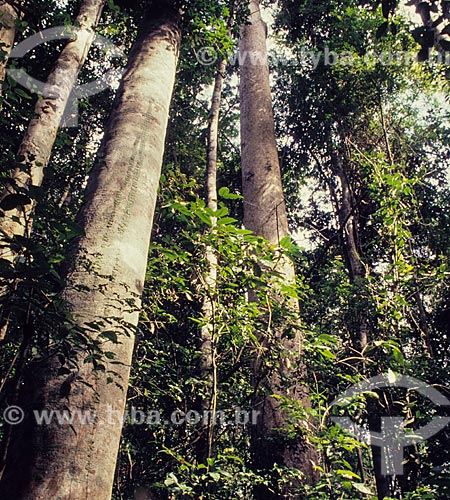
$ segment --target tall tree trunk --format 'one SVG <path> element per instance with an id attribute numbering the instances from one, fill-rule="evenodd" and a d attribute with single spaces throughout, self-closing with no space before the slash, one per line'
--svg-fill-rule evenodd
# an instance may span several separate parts
<path id="1" fill-rule="evenodd" d="M 259 1 L 253 0 L 249 2 L 250 15 L 248 24 L 242 26 L 239 48 L 240 54 L 240 91 L 241 143 L 244 208 L 244 223 L 246 227 L 274 244 L 278 244 L 288 233 L 287 215 L 282 187 L 279 159 L 275 140 L 274 119 L 269 81 L 269 71 L 266 44 L 267 27 L 261 17 Z M 253 427 L 252 452 L 255 467 L 262 470 L 271 468 L 276 463 L 280 465 L 300 469 L 305 475 L 305 482 L 312 481 L 315 475 L 311 461 L 315 458 L 313 452 L 306 442 L 298 439 L 289 442 L 278 429 L 285 429 L 287 415 L 272 394 L 284 396 L 300 401 L 307 405 L 307 395 L 298 378 L 299 374 L 293 368 L 299 361 L 301 346 L 301 338 L 297 335 L 291 339 L 281 337 L 281 333 L 277 331 L 277 342 L 284 351 L 284 355 L 280 357 L 278 369 L 267 374 L 265 381 L 268 387 L 266 392 L 255 400 L 255 409 L 262 411 L 258 426 Z M 267 500 L 274 498 L 285 498 L 286 491 L 273 494 L 267 487 L 260 487 L 255 492 L 256 498 Z M 284 262 L 279 269 L 285 276 L 288 282 L 296 279 L 292 262 Z M 255 378 L 260 378 L 265 369 L 263 360 L 257 359 L 254 366 Z M 264 345 L 265 339 L 261 337 L 260 342 Z"/>
<path id="2" fill-rule="evenodd" d="M 34 111 L 35 116 L 30 123 L 20 146 L 17 157 L 20 163 L 10 174 L 14 182 L 6 188 L 1 197 L 2 201 L 8 195 L 16 192 L 17 188 L 28 190 L 28 185 L 41 186 L 44 174 L 43 169 L 47 166 L 56 137 L 60 123 L 79 73 L 84 64 L 95 35 L 94 29 L 100 18 L 106 0 L 83 0 L 75 24 L 80 27 L 75 40 L 69 41 L 61 53 L 54 68 L 48 77 L 47 85 L 59 91 L 55 96 L 37 100 Z M 24 206 L 5 211 L 5 215 L 0 222 L 0 238 L 7 240 L 16 235 L 22 236 L 31 230 L 31 214 L 34 204 L 32 203 Z M 0 257 L 12 261 L 15 257 L 14 252 L 7 248 L 0 250 Z"/>
<path id="3" fill-rule="evenodd" d="M 215 340 L 215 311 L 217 280 L 217 267 L 218 263 L 217 256 L 213 248 L 207 247 L 206 251 L 207 269 L 205 280 L 206 295 L 202 305 L 202 312 L 206 322 L 201 329 L 201 375 L 209 390 L 205 389 L 207 396 L 202 398 L 202 409 L 210 411 L 211 417 L 206 425 L 200 429 L 198 459 L 203 462 L 211 456 L 214 436 L 214 415 L 217 405 L 217 374 Z M 206 194 L 206 203 L 208 208 L 215 212 L 218 210 L 217 175 L 219 122 L 224 76 L 226 69 L 226 60 L 221 60 L 218 65 L 212 97 L 207 136 Z M 213 232 L 217 222 L 213 216 L 212 221 L 212 230 Z"/>
<path id="4" fill-rule="evenodd" d="M 0 0 L 0 98 L 2 95 L 2 85 L 5 79 L 6 73 L 6 66 L 9 54 L 14 42 L 16 31 L 15 23 L 18 18 L 18 14 L 15 8 L 6 1 Z"/>
<path id="5" fill-rule="evenodd" d="M 30 123 L 18 151 L 19 166 L 14 169 L 11 174 L 13 181 L 4 191 L 1 196 L 1 200 L 14 193 L 23 190 L 27 191 L 30 185 L 38 186 L 42 184 L 44 173 L 43 169 L 48 165 L 51 153 L 62 117 L 81 68 L 84 64 L 95 35 L 94 29 L 100 19 L 105 0 L 83 0 L 75 23 L 80 27 L 75 40 L 69 42 L 62 51 L 54 68 L 47 80 L 47 84 L 59 90 L 56 96 L 37 100 L 35 107 L 35 116 Z M 6 259 L 13 263 L 16 255 L 9 245 L 9 240 L 15 236 L 29 235 L 32 227 L 32 212 L 35 204 L 32 199 L 30 204 L 21 205 L 9 210 L 4 210 L 4 216 L 0 218 L 0 258 Z M 4 339 L 8 327 L 10 311 L 6 301 L 0 316 L 0 340 Z M 0 287 L 0 297 L 6 295 L 8 291 L 8 285 L 3 283 Z"/>
<path id="6" fill-rule="evenodd" d="M 275 140 L 274 119 L 269 81 L 269 71 L 266 44 L 267 27 L 260 14 L 259 2 L 254 0 L 249 3 L 250 15 L 249 24 L 242 27 L 239 47 L 241 64 L 240 69 L 240 100 L 242 165 L 244 204 L 244 225 L 275 244 L 288 234 L 288 224 L 282 187 L 278 153 Z"/>
<path id="7" fill-rule="evenodd" d="M 134 342 L 134 334 L 145 276 L 148 251 L 164 148 L 164 144 L 180 42 L 179 15 L 172 2 L 161 0 L 153 3 L 132 51 L 98 155 L 86 189 L 85 201 L 77 220 L 86 233 L 79 240 L 71 258 L 64 295 L 70 312 L 76 323 L 93 340 L 102 341 L 101 349 L 114 353 L 115 357 L 112 363 L 103 357 L 106 373 L 94 371 L 91 363 L 83 363 L 86 354 L 79 349 L 77 357 L 71 360 L 71 365 L 78 368 L 70 376 L 58 373 L 59 363 L 55 355 L 34 366 L 32 374 L 34 386 L 28 386 L 23 397 L 26 420 L 13 434 L 6 469 L 0 487 L 0 498 L 19 500 L 110 500 L 120 436 Z M 62 410 L 66 408 L 76 417 L 78 411 L 96 414 L 95 422 L 84 426 L 77 417 L 70 426 L 53 421 L 49 425 L 38 426 L 30 411 L 34 409 Z M 114 382 L 108 383 L 107 377 L 112 377 Z"/>

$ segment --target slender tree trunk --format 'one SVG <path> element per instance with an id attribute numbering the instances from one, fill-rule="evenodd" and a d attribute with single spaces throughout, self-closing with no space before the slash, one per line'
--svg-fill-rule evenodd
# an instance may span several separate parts
<path id="1" fill-rule="evenodd" d="M 6 67 L 9 54 L 13 45 L 16 33 L 16 28 L 15 23 L 19 16 L 15 8 L 6 1 L 0 1 L 0 98 L 2 95 L 2 84 L 5 79 L 6 73 Z"/>
<path id="2" fill-rule="evenodd" d="M 356 287 L 355 314 L 355 322 L 358 333 L 358 337 L 356 343 L 360 351 L 364 350 L 368 343 L 368 320 L 366 307 L 364 301 L 364 289 L 365 271 L 362 260 L 360 244 L 358 218 L 355 212 L 355 202 L 351 187 L 346 170 L 343 165 L 341 159 L 331 145 L 330 148 L 330 154 L 334 171 L 340 182 L 341 186 L 341 200 L 339 214 L 339 222 L 344 234 L 343 241 L 343 246 L 344 256 L 348 267 L 350 278 L 350 282 Z"/>
<path id="3" fill-rule="evenodd" d="M 58 373 L 59 363 L 54 355 L 33 369 L 34 387 L 27 387 L 23 399 L 27 419 L 13 434 L 6 469 L 0 487 L 0 498 L 19 500 L 110 500 L 120 436 L 134 342 L 134 334 L 145 276 L 147 257 L 163 154 L 166 129 L 180 43 L 179 16 L 172 3 L 162 0 L 153 4 L 131 53 L 96 162 L 90 177 L 78 222 L 86 233 L 79 240 L 71 257 L 64 294 L 72 317 L 92 340 L 103 340 L 102 349 L 116 354 L 113 363 L 103 357 L 106 373 L 94 371 L 91 363 L 83 363 L 86 354 L 81 351 L 71 363 L 79 368 L 69 376 Z M 53 421 L 49 425 L 39 426 L 29 411 L 33 409 L 63 410 L 65 407 L 76 417 L 79 411 L 96 415 L 94 423 L 84 426 L 77 417 L 70 426 Z M 108 383 L 107 377 L 112 377 L 113 383 Z"/>
<path id="4" fill-rule="evenodd" d="M 432 359 L 434 356 L 433 348 L 430 335 L 430 330 L 428 324 L 428 320 L 423 298 L 421 293 L 417 284 L 416 285 L 416 290 L 414 294 L 415 299 L 417 306 L 419 314 L 419 329 L 425 351 L 429 358 Z"/>
<path id="5" fill-rule="evenodd" d="M 376 482 L 377 496 L 378 500 L 383 500 L 387 497 L 391 497 L 391 491 L 390 480 L 389 476 L 385 476 L 381 475 L 381 470 L 383 466 L 383 458 L 381 448 L 376 446 L 371 446 L 371 449 Z M 375 430 L 375 428 L 370 421 L 370 417 L 369 420 L 370 430 Z M 376 413 L 379 414 L 379 410 L 377 409 Z"/>
<path id="6" fill-rule="evenodd" d="M 282 187 L 280 168 L 275 138 L 274 119 L 269 81 L 269 71 L 266 44 L 267 27 L 261 17 L 259 1 L 251 0 L 249 4 L 250 13 L 249 24 L 242 26 L 239 46 L 241 63 L 240 100 L 242 169 L 244 202 L 244 223 L 247 228 L 275 244 L 289 234 L 286 209 Z M 278 370 L 266 374 L 267 392 L 255 400 L 255 409 L 262 412 L 258 425 L 253 428 L 252 453 L 255 467 L 259 469 L 270 469 L 276 463 L 282 466 L 297 468 L 305 474 L 305 482 L 311 482 L 315 475 L 311 461 L 315 459 L 315 454 L 306 442 L 297 439 L 290 441 L 275 429 L 286 429 L 287 414 L 271 394 L 278 394 L 308 404 L 306 390 L 300 385 L 299 374 L 293 367 L 299 362 L 302 341 L 298 335 L 291 339 L 281 337 L 281 333 L 277 331 L 277 342 L 285 352 L 280 357 Z M 274 498 L 285 498 L 286 491 L 274 494 L 266 487 L 257 487 L 255 498 L 267 500 Z M 296 279 L 292 262 L 284 262 L 278 270 L 285 275 L 287 283 Z M 254 366 L 255 379 L 261 379 L 265 367 L 262 359 L 257 359 Z M 264 345 L 265 339 L 261 337 L 260 342 Z"/>
<path id="7" fill-rule="evenodd" d="M 61 53 L 55 66 L 48 78 L 47 85 L 58 90 L 57 95 L 42 99 L 38 99 L 35 108 L 35 116 L 30 123 L 20 146 L 17 157 L 21 164 L 11 172 L 11 176 L 14 182 L 3 192 L 1 199 L 16 192 L 17 188 L 28 190 L 28 185 L 41 186 L 44 174 L 43 169 L 47 166 L 57 134 L 59 126 L 80 70 L 84 64 L 95 35 L 94 29 L 100 19 L 105 0 L 83 0 L 75 24 L 80 27 L 75 40 L 69 41 Z M 0 221 L 0 238 L 8 240 L 14 236 L 28 234 L 31 228 L 31 214 L 34 203 L 5 211 L 5 215 Z M 0 257 L 12 261 L 15 257 L 14 252 L 7 248 L 0 248 Z"/>
<path id="8" fill-rule="evenodd" d="M 355 332 L 354 346 L 362 352 L 368 346 L 368 313 L 364 298 L 364 281 L 366 277 L 365 270 L 363 265 L 359 231 L 359 222 L 355 207 L 355 202 L 347 170 L 338 153 L 334 150 L 330 140 L 328 146 L 334 173 L 341 183 L 341 201 L 338 214 L 340 225 L 344 231 L 343 244 L 343 251 L 351 282 L 355 287 L 357 295 L 354 302 L 355 318 L 354 328 Z M 372 445 L 371 449 L 378 499 L 382 500 L 389 495 L 391 489 L 389 477 L 382 475 L 382 456 L 380 448 Z M 367 409 L 369 426 L 372 431 L 380 432 L 380 409 L 378 403 L 370 400 Z"/>
<path id="9" fill-rule="evenodd" d="M 217 374 L 215 340 L 215 311 L 217 280 L 217 267 L 218 263 L 217 256 L 213 248 L 207 247 L 206 251 L 207 269 L 205 280 L 206 295 L 202 305 L 202 312 L 206 322 L 201 329 L 201 375 L 209 390 L 209 395 L 201 401 L 202 409 L 210 411 L 210 415 L 214 415 L 217 405 Z M 207 207 L 216 213 L 218 208 L 217 197 L 217 169 L 219 122 L 224 76 L 226 69 L 226 60 L 222 60 L 218 65 L 214 86 L 210 112 L 207 136 L 206 194 Z M 198 460 L 204 461 L 211 456 L 214 436 L 214 417 L 212 417 L 204 428 L 200 429 Z M 212 230 L 213 232 L 217 222 L 213 216 L 212 221 Z"/>
<path id="10" fill-rule="evenodd" d="M 47 166 L 56 137 L 61 120 L 79 72 L 84 64 L 95 35 L 94 29 L 100 19 L 105 0 L 84 0 L 75 23 L 80 26 L 76 39 L 67 44 L 60 55 L 55 67 L 49 76 L 47 84 L 58 89 L 58 94 L 53 97 L 38 99 L 34 109 L 36 117 L 31 120 L 18 152 L 19 166 L 14 169 L 11 174 L 13 181 L 4 191 L 1 196 L 2 200 L 18 191 L 23 190 L 27 191 L 30 185 L 37 186 L 42 184 L 44 173 L 43 169 Z M 32 227 L 32 213 L 35 201 L 31 198 L 31 203 L 18 206 L 10 210 L 5 210 L 5 215 L 0 218 L 0 258 L 13 262 L 16 256 L 15 252 L 9 247 L 9 240 L 15 236 L 29 235 Z M 0 315 L 0 341 L 5 337 L 8 326 L 10 313 L 7 301 Z M 0 287 L 0 297 L 7 295 L 9 287 L 5 282 Z"/>

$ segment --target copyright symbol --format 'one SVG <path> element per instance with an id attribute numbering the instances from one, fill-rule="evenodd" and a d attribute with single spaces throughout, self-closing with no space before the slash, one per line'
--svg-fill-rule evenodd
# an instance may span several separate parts
<path id="1" fill-rule="evenodd" d="M 23 410 L 19 407 L 15 406 L 10 406 L 5 409 L 3 413 L 3 417 L 5 422 L 11 425 L 17 425 L 21 423 L 24 419 L 25 414 Z"/>
<path id="2" fill-rule="evenodd" d="M 202 47 L 196 54 L 197 59 L 199 63 L 205 66 L 210 66 L 217 62 L 217 54 L 216 50 L 212 47 Z"/>

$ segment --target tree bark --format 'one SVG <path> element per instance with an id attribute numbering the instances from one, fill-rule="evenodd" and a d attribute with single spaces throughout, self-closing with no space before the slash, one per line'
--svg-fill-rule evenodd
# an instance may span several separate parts
<path id="1" fill-rule="evenodd" d="M 95 36 L 94 30 L 101 16 L 105 0 L 83 0 L 75 24 L 80 27 L 75 40 L 69 41 L 61 53 L 54 68 L 48 78 L 47 85 L 58 90 L 57 95 L 37 100 L 34 111 L 35 116 L 30 123 L 20 146 L 17 157 L 19 164 L 10 174 L 14 182 L 7 187 L 1 196 L 2 200 L 10 194 L 15 193 L 18 189 L 27 191 L 30 185 L 41 186 L 44 175 L 44 169 L 48 164 L 60 123 L 79 73 L 85 62 L 91 45 Z M 0 238 L 6 241 L 16 235 L 21 236 L 30 232 L 32 223 L 31 214 L 35 203 L 5 211 L 5 215 L 0 222 Z M 7 247 L 0 249 L 0 257 L 12 261 L 15 257 L 14 252 Z"/>
<path id="2" fill-rule="evenodd" d="M 218 260 L 214 249 L 209 246 L 206 249 L 207 270 L 205 280 L 206 295 L 202 305 L 202 312 L 206 323 L 201 329 L 201 375 L 210 391 L 208 397 L 201 399 L 202 410 L 208 410 L 212 416 L 216 410 L 217 388 L 217 376 L 215 338 L 215 299 L 217 284 L 217 270 Z M 219 122 L 224 76 L 226 69 L 226 59 L 219 62 L 215 79 L 208 126 L 207 137 L 206 193 L 206 203 L 208 208 L 215 212 L 218 210 L 217 175 Z M 214 418 L 211 418 L 207 424 L 200 429 L 198 460 L 204 462 L 211 456 L 214 436 Z M 216 220 L 212 216 L 212 232 L 216 225 Z"/>
<path id="3" fill-rule="evenodd" d="M 26 387 L 23 399 L 27 415 L 23 425 L 15 429 L 5 472 L 0 488 L 0 497 L 17 500 L 110 500 L 126 398 L 126 392 L 134 343 L 134 330 L 137 323 L 163 154 L 166 129 L 180 43 L 179 15 L 172 2 L 161 1 L 153 3 L 132 51 L 86 191 L 84 203 L 77 220 L 86 233 L 79 240 L 71 256 L 64 296 L 74 321 L 93 340 L 103 340 L 102 350 L 116 354 L 113 363 L 103 358 L 107 374 L 94 371 L 91 363 L 83 363 L 85 356 L 81 349 L 71 365 L 80 367 L 69 376 L 58 374 L 59 363 L 54 355 L 33 369 L 33 386 Z M 59 424 L 54 419 L 49 425 L 39 426 L 29 411 L 33 409 L 62 410 L 67 407 L 74 416 L 81 410 L 96 415 L 94 424 L 84 425 L 76 417 L 71 426 Z M 107 332 L 117 335 L 117 342 L 109 341 L 100 335 Z M 107 376 L 113 377 L 113 383 L 108 383 Z"/>
<path id="4" fill-rule="evenodd" d="M 13 45 L 16 33 L 16 27 L 15 25 L 16 21 L 19 17 L 15 8 L 6 1 L 0 1 L 0 98 L 2 95 L 2 85 L 5 79 L 6 73 L 6 67 L 9 54 Z"/>
<path id="5" fill-rule="evenodd" d="M 261 17 L 258 0 L 249 2 L 250 14 L 249 24 L 242 27 L 239 47 L 241 63 L 240 70 L 241 75 L 240 84 L 241 148 L 242 156 L 244 207 L 244 222 L 245 226 L 275 244 L 288 234 L 288 225 L 284 198 L 282 187 L 278 153 L 275 140 L 274 119 L 269 81 L 269 71 L 266 44 L 267 27 Z"/>
<path id="6" fill-rule="evenodd" d="M 276 144 L 266 45 L 267 28 L 261 17 L 259 1 L 253 0 L 249 2 L 250 15 L 249 24 L 242 26 L 239 46 L 240 56 L 240 95 L 241 145 L 245 227 L 276 245 L 289 234 L 287 216 L 282 186 L 280 167 Z M 255 409 L 262 412 L 258 425 L 253 428 L 252 451 L 254 466 L 261 470 L 268 470 L 276 464 L 299 469 L 305 474 L 305 482 L 312 482 L 315 476 L 312 463 L 315 459 L 315 453 L 304 440 L 297 439 L 289 441 L 277 429 L 286 429 L 287 415 L 272 394 L 288 397 L 308 405 L 306 389 L 300 385 L 300 379 L 305 373 L 298 373 L 293 367 L 300 362 L 301 340 L 298 334 L 292 339 L 281 336 L 281 332 L 276 332 L 278 344 L 284 352 L 279 361 L 279 368 L 266 374 L 263 359 L 257 359 L 254 364 L 255 380 L 264 377 L 267 391 L 255 400 Z M 255 491 L 255 498 L 266 500 L 284 498 L 287 491 L 272 493 L 267 487 L 258 487 Z M 292 262 L 284 261 L 277 270 L 284 274 L 287 283 L 295 280 L 295 272 Z M 266 341 L 262 335 L 260 341 L 263 347 Z M 305 372 L 302 367 L 298 372 Z"/>

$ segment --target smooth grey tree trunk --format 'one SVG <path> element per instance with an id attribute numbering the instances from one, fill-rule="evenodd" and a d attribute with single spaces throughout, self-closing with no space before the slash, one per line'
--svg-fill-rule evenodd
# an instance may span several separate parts
<path id="1" fill-rule="evenodd" d="M 18 187 L 27 190 L 29 185 L 41 186 L 44 175 L 44 169 L 48 164 L 59 126 L 79 73 L 85 62 L 90 48 L 95 36 L 95 28 L 101 16 L 105 0 L 83 0 L 75 24 L 81 28 L 77 32 L 76 39 L 69 41 L 59 56 L 55 66 L 47 80 L 46 84 L 59 90 L 56 96 L 37 100 L 34 111 L 35 116 L 30 123 L 18 151 L 19 166 L 12 171 L 11 176 Z M 31 215 L 34 203 L 5 211 L 5 216 L 0 219 L 0 240 L 6 237 L 6 241 L 16 235 L 22 236 L 30 232 L 32 223 Z M 0 248 L 0 257 L 12 261 L 15 256 L 13 251 L 7 248 Z M 17 191 L 14 184 L 7 187 L 1 196 L 1 199 Z"/>
<path id="2" fill-rule="evenodd" d="M 2 83 L 4 82 L 6 74 L 6 67 L 9 54 L 13 45 L 16 33 L 16 27 L 15 25 L 16 21 L 19 17 L 15 8 L 6 1 L 0 1 L 0 97 L 2 94 Z"/>
<path id="3" fill-rule="evenodd" d="M 28 414 L 24 424 L 15 429 L 5 472 L 0 487 L 0 498 L 19 500 L 110 500 L 122 425 L 134 338 L 144 280 L 171 98 L 174 84 L 180 40 L 179 15 L 170 2 L 159 1 L 147 16 L 131 54 L 86 191 L 84 204 L 77 219 L 86 233 L 78 242 L 71 257 L 64 296 L 70 305 L 69 309 L 75 321 L 91 339 L 102 339 L 101 334 L 117 335 L 118 344 L 104 338 L 102 349 L 116 354 L 113 362 L 104 359 L 106 373 L 94 371 L 91 363 L 83 363 L 84 353 L 80 351 L 71 364 L 78 363 L 79 369 L 68 375 L 58 375 L 59 361 L 53 357 L 35 367 L 32 372 L 32 386 L 25 384 L 23 399 Z M 35 409 L 60 410 L 67 408 L 76 416 L 79 411 L 95 413 L 95 423 L 83 425 L 76 417 L 71 426 L 59 424 L 55 421 L 45 426 L 38 426 L 29 411 Z M 107 376 L 113 377 L 113 383 L 108 383 Z"/>
<path id="4" fill-rule="evenodd" d="M 287 216 L 282 186 L 280 167 L 276 144 L 266 45 L 267 28 L 261 17 L 259 1 L 251 0 L 249 4 L 250 13 L 249 24 L 241 26 L 240 47 L 240 100 L 241 142 L 245 227 L 276 245 L 289 234 Z M 275 464 L 300 469 L 305 475 L 305 482 L 313 482 L 315 475 L 313 464 L 315 454 L 309 445 L 302 439 L 286 441 L 276 429 L 285 429 L 288 416 L 279 403 L 271 394 L 276 394 L 299 401 L 308 406 L 307 392 L 298 377 L 304 376 L 304 370 L 301 366 L 301 337 L 297 334 L 291 339 L 281 336 L 281 332 L 277 332 L 277 341 L 285 354 L 280 357 L 278 370 L 267 373 L 264 383 L 270 389 L 255 402 L 255 409 L 262 412 L 258 425 L 253 429 L 252 452 L 255 467 L 259 469 L 269 469 Z M 284 498 L 293 492 L 285 491 L 272 494 L 265 486 L 255 490 L 255 498 L 266 500 Z M 284 260 L 277 270 L 285 276 L 286 282 L 292 282 L 296 279 L 292 262 Z M 260 379 L 265 368 L 263 359 L 256 359 L 254 367 L 255 379 Z M 263 336 L 260 340 L 263 349 L 266 341 Z M 289 381 L 288 387 L 284 386 L 285 381 Z"/>

